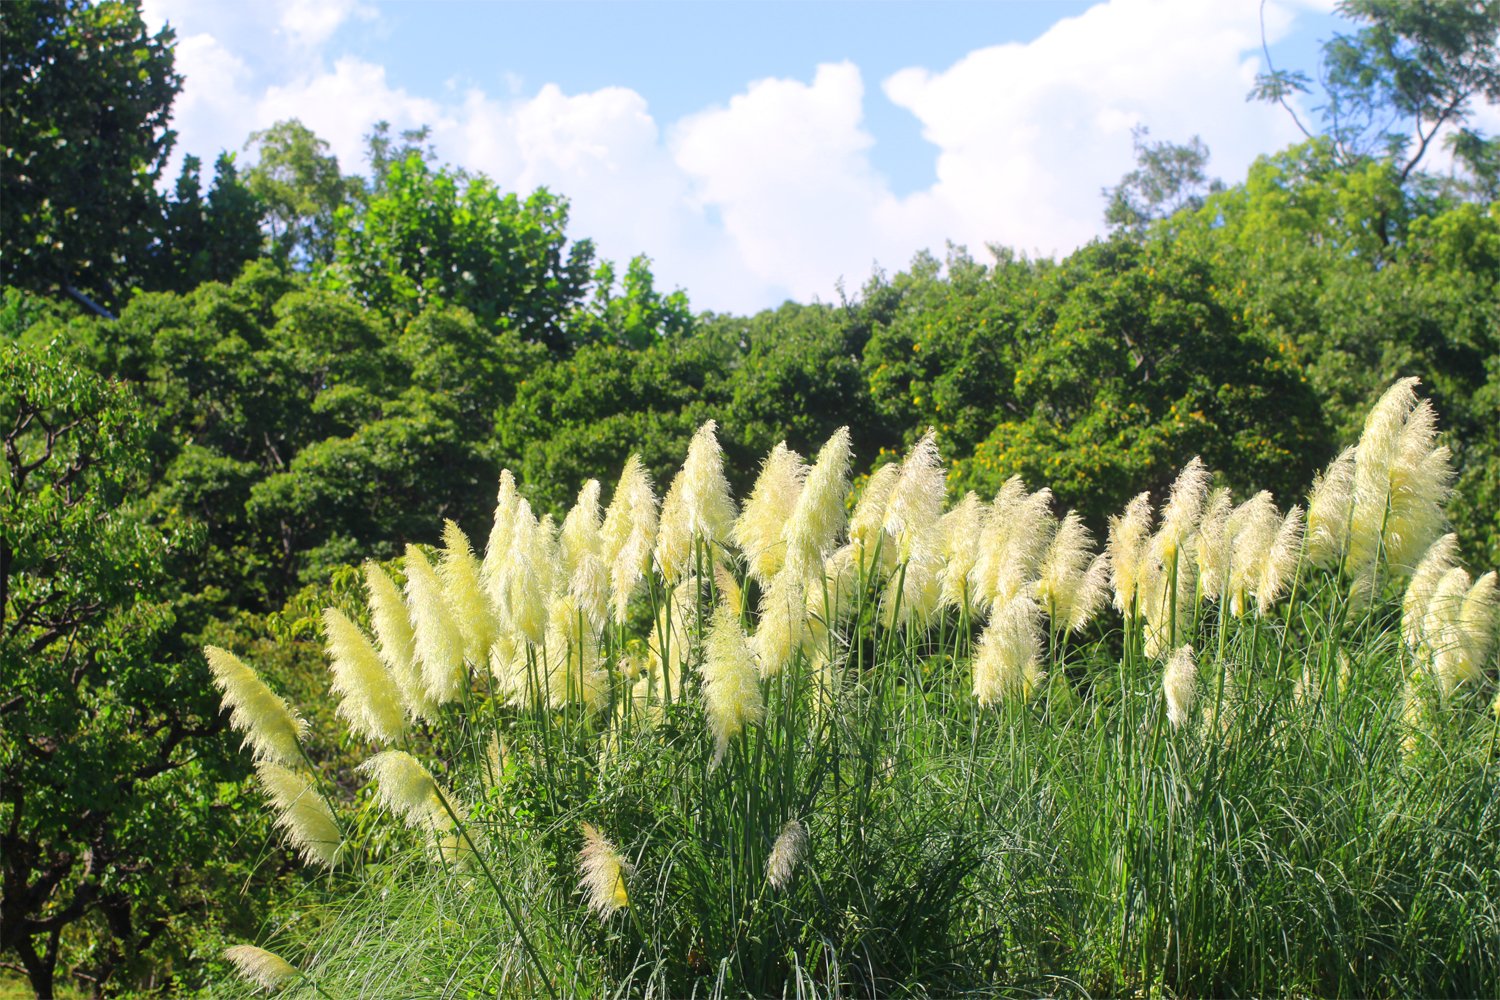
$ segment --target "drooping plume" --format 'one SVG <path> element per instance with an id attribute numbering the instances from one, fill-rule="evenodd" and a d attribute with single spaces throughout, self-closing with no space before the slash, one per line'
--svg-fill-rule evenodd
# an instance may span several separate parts
<path id="1" fill-rule="evenodd" d="M 464 658 L 465 648 L 464 637 L 448 604 L 441 579 L 420 549 L 409 543 L 406 547 L 406 594 L 414 635 L 414 657 L 421 668 L 424 685 L 429 698 L 440 705 L 457 699 L 466 680 Z"/>
<path id="2" fill-rule="evenodd" d="M 765 460 L 761 472 L 731 532 L 734 541 L 746 558 L 751 578 L 765 586 L 779 572 L 786 559 L 786 543 L 782 534 L 798 503 L 807 471 L 798 454 L 779 441 Z"/>
<path id="3" fill-rule="evenodd" d="M 420 666 L 414 659 L 415 639 L 406 603 L 396 585 L 378 564 L 371 561 L 365 563 L 365 579 L 372 626 L 379 645 L 380 658 L 400 691 L 405 709 L 413 719 L 431 720 L 435 718 L 438 706 L 428 695 Z"/>
<path id="4" fill-rule="evenodd" d="M 611 572 L 611 602 L 616 622 L 624 623 L 630 599 L 649 568 L 657 527 L 657 507 L 650 479 L 637 454 L 632 453 L 627 460 L 604 518 L 601 530 L 601 557 Z"/>
<path id="5" fill-rule="evenodd" d="M 987 707 L 1009 699 L 1028 700 L 1038 690 L 1046 675 L 1039 667 L 1040 639 L 1040 608 L 1030 597 L 1020 596 L 997 606 L 981 636 L 972 664 L 974 694 L 979 704 Z"/>
<path id="6" fill-rule="evenodd" d="M 342 847 L 342 837 L 330 807 L 306 779 L 294 771 L 269 761 L 261 761 L 256 766 L 259 783 L 273 806 L 275 822 L 305 861 L 332 868 L 338 861 Z"/>
<path id="7" fill-rule="evenodd" d="M 232 964 L 241 977 L 270 992 L 277 990 L 300 974 L 298 969 L 275 953 L 250 945 L 238 945 L 227 948 L 222 956 Z"/>
<path id="8" fill-rule="evenodd" d="M 405 731 L 405 714 L 401 696 L 393 679 L 387 672 L 376 650 L 362 631 L 339 610 L 327 607 L 323 615 L 326 649 L 333 677 L 332 690 L 340 699 L 336 713 L 347 721 L 353 733 L 375 741 L 389 743 L 400 740 Z"/>
<path id="9" fill-rule="evenodd" d="M 1106 555 L 1093 555 L 1091 535 L 1079 515 L 1070 509 L 1061 521 L 1040 563 L 1036 588 L 1037 600 L 1059 626 L 1075 631 L 1081 630 L 1099 609 L 1108 594 L 1108 564 Z"/>
<path id="10" fill-rule="evenodd" d="M 299 742 L 306 729 L 305 723 L 298 719 L 284 700 L 270 689 L 253 670 L 232 653 L 216 646 L 205 646 L 204 651 L 215 685 L 221 691 L 223 704 L 231 710 L 230 725 L 244 735 L 244 744 L 251 747 L 256 758 L 292 766 L 301 759 Z"/>
<path id="11" fill-rule="evenodd" d="M 747 724 L 758 723 L 764 715 L 764 700 L 760 689 L 755 657 L 733 610 L 722 603 L 716 608 L 707 638 L 704 662 L 700 668 L 703 678 L 703 694 L 708 722 L 715 741 L 714 764 L 722 760 L 730 740 L 741 732 Z"/>
<path id="12" fill-rule="evenodd" d="M 1432 544 L 1415 569 L 1403 599 L 1402 632 L 1407 646 L 1414 649 L 1421 643 L 1426 613 L 1439 583 L 1447 573 L 1457 565 L 1457 536 L 1450 532 Z"/>
<path id="13" fill-rule="evenodd" d="M 734 505 L 724 473 L 722 452 L 715 436 L 716 422 L 709 419 L 695 434 L 690 443 L 684 466 L 670 486 L 662 504 L 659 530 L 656 541 L 655 558 L 658 569 L 669 584 L 677 582 L 691 567 L 695 538 L 711 547 L 727 540 L 735 518 Z"/>
<path id="14" fill-rule="evenodd" d="M 785 824 L 773 845 L 766 864 L 767 878 L 772 887 L 779 890 L 785 889 L 790 883 L 807 850 L 809 839 L 805 826 L 798 819 L 792 819 Z"/>
<path id="15" fill-rule="evenodd" d="M 1307 517 L 1307 556 L 1312 565 L 1329 568 L 1342 560 L 1347 550 L 1354 494 L 1355 448 L 1351 446 L 1344 449 L 1315 480 L 1310 494 Z"/>
<path id="16" fill-rule="evenodd" d="M 421 831 L 443 833 L 452 825 L 452 820 L 442 803 L 438 784 L 429 771 L 411 754 L 398 750 L 387 750 L 372 756 L 358 768 L 374 779 L 379 802 L 401 817 L 408 826 Z"/>
<path id="17" fill-rule="evenodd" d="M 606 920 L 616 912 L 630 904 L 624 877 L 632 871 L 632 867 L 622 857 L 613 843 L 591 824 L 583 823 L 582 827 L 583 845 L 579 853 L 580 877 L 580 889 L 589 907 L 602 920 Z"/>

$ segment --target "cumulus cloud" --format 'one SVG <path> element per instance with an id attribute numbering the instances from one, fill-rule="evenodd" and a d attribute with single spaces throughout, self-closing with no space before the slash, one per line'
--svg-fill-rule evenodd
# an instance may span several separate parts
<path id="1" fill-rule="evenodd" d="M 572 199 L 573 233 L 595 239 L 602 255 L 622 260 L 642 251 L 653 258 L 662 285 L 686 287 L 698 307 L 742 311 L 776 304 L 783 297 L 828 299 L 840 278 L 857 288 L 876 261 L 893 270 L 924 248 L 940 251 L 947 239 L 978 247 L 990 241 L 1037 253 L 1064 253 L 1102 232 L 1103 188 L 1133 167 L 1131 129 L 1146 124 L 1155 138 L 1181 142 L 1198 133 L 1212 150 L 1211 172 L 1239 178 L 1255 156 L 1297 139 L 1295 128 L 1281 110 L 1243 100 L 1262 59 L 1259 0 L 1110 0 L 1057 23 L 1034 41 L 977 48 L 950 66 L 905 68 L 870 86 L 852 61 L 810 66 L 806 78 L 759 79 L 724 101 L 670 122 L 658 121 L 641 93 L 619 86 L 572 94 L 550 83 L 532 93 L 451 87 L 432 97 L 392 84 L 381 65 L 353 55 L 330 56 L 342 26 L 367 13 L 357 1 L 280 0 L 263 8 L 150 0 L 149 13 L 191 29 L 179 47 L 179 64 L 188 79 L 176 116 L 183 147 L 198 152 L 238 146 L 250 131 L 296 116 L 328 141 L 346 171 L 364 170 L 364 135 L 382 118 L 398 129 L 430 124 L 440 156 L 522 192 L 544 185 Z M 913 116 L 935 151 L 935 183 L 898 197 L 870 161 L 875 140 L 864 122 L 870 101 L 889 101 Z M 1290 31 L 1302 11 L 1327 8 L 1327 0 L 1270 0 L 1264 11 L 1272 43 Z M 262 39 L 291 36 L 305 52 L 291 63 L 253 57 Z"/>

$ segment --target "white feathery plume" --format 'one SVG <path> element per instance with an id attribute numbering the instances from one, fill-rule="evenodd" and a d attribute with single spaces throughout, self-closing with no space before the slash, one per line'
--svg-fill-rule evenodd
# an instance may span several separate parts
<path id="1" fill-rule="evenodd" d="M 546 648 L 549 664 L 548 694 L 552 708 L 561 708 L 569 704 L 583 704 L 589 711 L 597 712 L 605 706 L 609 695 L 608 677 L 602 662 L 598 635 L 581 612 L 571 595 L 563 594 L 553 600 L 550 606 Z"/>
<path id="2" fill-rule="evenodd" d="M 373 756 L 360 765 L 359 769 L 374 778 L 378 800 L 387 808 L 401 817 L 409 827 L 426 832 L 444 833 L 452 826 L 452 819 L 440 798 L 440 787 L 429 771 L 411 754 L 398 750 L 387 750 Z"/>
<path id="3" fill-rule="evenodd" d="M 1483 669 L 1494 641 L 1497 597 L 1496 574 L 1489 571 L 1471 585 L 1469 575 L 1463 568 L 1455 567 L 1446 572 L 1435 588 L 1424 618 L 1422 633 L 1431 658 L 1431 671 L 1441 697 L 1446 700 L 1463 684 L 1477 683 L 1483 679 Z"/>
<path id="4" fill-rule="evenodd" d="M 262 761 L 256 764 L 258 781 L 274 808 L 275 822 L 305 861 L 331 868 L 337 864 L 342 850 L 342 837 L 330 807 L 306 779 L 294 771 L 269 761 Z"/>
<path id="5" fill-rule="evenodd" d="M 597 558 L 600 550 L 602 519 L 600 504 L 601 486 L 598 480 L 589 479 L 580 490 L 575 503 L 564 518 L 559 535 L 561 567 L 561 574 L 564 579 L 570 579 L 586 555 L 591 555 Z"/>
<path id="6" fill-rule="evenodd" d="M 704 661 L 700 668 L 703 679 L 703 694 L 708 722 L 715 741 L 714 765 L 722 760 L 730 740 L 741 732 L 747 724 L 760 722 L 764 714 L 764 705 L 755 658 L 734 610 L 721 603 L 715 610 L 707 637 Z"/>
<path id="7" fill-rule="evenodd" d="M 1229 568 L 1232 561 L 1232 537 L 1229 532 L 1229 520 L 1234 507 L 1230 492 L 1226 487 L 1212 491 L 1206 504 L 1194 545 L 1194 553 L 1199 576 L 1199 591 L 1206 600 L 1220 600 L 1228 587 Z"/>
<path id="8" fill-rule="evenodd" d="M 1009 699 L 1029 700 L 1040 687 L 1046 675 L 1039 667 L 1040 640 L 1039 607 L 1029 596 L 1020 596 L 996 606 L 982 635 L 972 663 L 974 694 L 979 704 L 987 707 Z"/>
<path id="9" fill-rule="evenodd" d="M 1129 615 L 1136 612 L 1140 588 L 1147 558 L 1147 551 L 1151 529 L 1152 512 L 1148 493 L 1140 493 L 1129 502 L 1122 514 L 1110 517 L 1106 550 L 1110 560 L 1115 607 L 1123 614 Z"/>
<path id="10" fill-rule="evenodd" d="M 786 543 L 782 535 L 797 506 L 807 471 L 798 454 L 788 448 L 784 441 L 778 443 L 767 456 L 752 491 L 731 531 L 732 538 L 747 560 L 750 577 L 764 586 L 780 571 L 786 557 Z"/>
<path id="11" fill-rule="evenodd" d="M 496 616 L 494 608 L 481 582 L 481 566 L 464 531 L 450 518 L 444 522 L 443 538 L 444 546 L 438 569 L 453 617 L 463 637 L 465 658 L 471 663 L 483 663 L 496 632 Z"/>
<path id="12" fill-rule="evenodd" d="M 1262 616 L 1267 615 L 1286 590 L 1297 570 L 1303 544 L 1303 522 L 1301 506 L 1293 505 L 1281 519 L 1273 540 L 1260 566 L 1259 577 L 1254 588 L 1257 610 Z"/>
<path id="13" fill-rule="evenodd" d="M 437 706 L 428 695 L 420 666 L 414 659 L 415 639 L 407 606 L 400 590 L 380 566 L 371 560 L 364 565 L 367 596 L 373 630 L 378 641 L 380 658 L 399 689 L 405 709 L 412 718 L 430 721 L 436 718 Z"/>
<path id="14" fill-rule="evenodd" d="M 786 565 L 773 579 L 762 595 L 759 604 L 759 622 L 751 643 L 759 673 L 764 677 L 774 676 L 789 662 L 804 641 L 807 622 L 807 580 L 799 575 L 795 566 Z"/>
<path id="15" fill-rule="evenodd" d="M 1091 535 L 1078 514 L 1070 509 L 1059 523 L 1051 541 L 1040 562 L 1035 590 L 1038 601 L 1057 625 L 1076 631 L 1081 630 L 1098 610 L 1108 592 L 1108 565 L 1106 555 L 1093 555 Z"/>
<path id="16" fill-rule="evenodd" d="M 620 623 L 625 622 L 629 601 L 649 568 L 657 527 L 657 508 L 650 478 L 637 454 L 633 453 L 627 459 L 601 527 L 601 558 L 611 570 L 611 599 L 615 620 Z"/>
<path id="17" fill-rule="evenodd" d="M 1168 720 L 1174 729 L 1180 728 L 1187 720 L 1193 708 L 1196 697 L 1197 677 L 1197 668 L 1192 645 L 1183 645 L 1177 649 L 1169 659 L 1163 674 L 1163 688 L 1166 700 Z"/>
<path id="18" fill-rule="evenodd" d="M 1029 494 L 1019 476 L 1012 476 L 1002 487 L 991 504 L 981 539 L 981 551 L 974 570 L 972 582 L 977 599 L 984 604 L 1005 603 L 1033 586 L 1039 563 L 1050 543 L 1057 523 L 1050 510 L 1052 495 L 1047 487 Z"/>
<path id="19" fill-rule="evenodd" d="M 486 590 L 492 590 L 492 582 L 496 575 L 502 572 L 505 563 L 510 557 L 514 542 L 515 516 L 520 500 L 514 477 L 509 469 L 503 469 L 500 474 L 495 511 L 481 567 L 481 576 Z"/>
<path id="20" fill-rule="evenodd" d="M 440 705 L 457 699 L 466 681 L 464 658 L 465 648 L 464 637 L 449 606 L 440 577 L 421 550 L 409 543 L 406 547 L 406 596 L 415 639 L 414 652 L 415 660 L 421 666 L 424 685 L 429 698 Z"/>
<path id="21" fill-rule="evenodd" d="M 879 552 L 881 570 L 888 570 L 896 563 L 896 554 L 883 529 L 887 504 L 902 471 L 901 463 L 889 463 L 873 471 L 867 479 L 849 521 L 848 536 L 855 553 L 857 564 L 865 567 L 872 575 L 876 568 L 871 562 Z"/>
<path id="22" fill-rule="evenodd" d="M 227 650 L 211 645 L 203 648 L 216 687 L 221 691 L 223 705 L 231 710 L 230 725 L 244 735 L 244 744 L 252 748 L 255 758 L 290 765 L 302 758 L 299 743 L 307 725 L 294 714 L 288 704 L 262 681 L 256 672 Z"/>
<path id="23" fill-rule="evenodd" d="M 1200 458 L 1195 456 L 1182 470 L 1170 490 L 1168 501 L 1161 513 L 1161 525 L 1153 540 L 1154 555 L 1165 566 L 1169 566 L 1179 550 L 1197 529 L 1202 516 L 1212 476 Z"/>
<path id="24" fill-rule="evenodd" d="M 1261 572 L 1276 540 L 1282 521 L 1269 492 L 1261 491 L 1231 511 L 1226 530 L 1230 539 L 1231 551 L 1227 587 L 1229 612 L 1235 616 L 1248 612 L 1252 598 L 1259 585 Z"/>
<path id="25" fill-rule="evenodd" d="M 378 653 L 363 632 L 339 610 L 329 607 L 322 613 L 326 648 L 333 677 L 332 692 L 340 698 L 337 712 L 357 735 L 380 742 L 388 743 L 400 740 L 405 732 L 405 715 L 403 701 L 395 683 L 382 664 Z"/>
<path id="26" fill-rule="evenodd" d="M 295 967 L 273 952 L 252 945 L 237 945 L 227 948 L 222 956 L 233 965 L 241 977 L 270 992 L 278 989 L 300 974 Z"/>
<path id="27" fill-rule="evenodd" d="M 1424 618 L 1438 583 L 1457 563 L 1457 536 L 1449 532 L 1432 544 L 1414 571 L 1403 598 L 1402 629 L 1403 637 L 1408 647 L 1414 649 L 1422 642 Z"/>
<path id="28" fill-rule="evenodd" d="M 1309 498 L 1306 535 L 1308 559 L 1314 566 L 1327 567 L 1337 564 L 1343 557 L 1348 546 L 1353 501 L 1356 447 L 1345 448 L 1315 480 Z"/>
<path id="29" fill-rule="evenodd" d="M 788 561 L 815 567 L 831 550 L 845 522 L 851 456 L 850 435 L 848 427 L 840 427 L 825 443 L 796 498 L 796 502 L 782 530 Z"/>
<path id="30" fill-rule="evenodd" d="M 772 848 L 766 863 L 767 880 L 774 889 L 783 890 L 789 885 L 807 850 L 809 839 L 805 826 L 798 819 L 791 819 L 784 825 Z"/>
<path id="31" fill-rule="evenodd" d="M 690 442 L 683 468 L 674 479 L 662 504 L 659 531 L 656 542 L 655 557 L 658 568 L 668 583 L 675 583 L 690 568 L 695 538 L 712 546 L 726 541 L 737 515 L 724 472 L 722 451 L 715 435 L 717 422 L 709 420 L 700 427 Z"/>
<path id="32" fill-rule="evenodd" d="M 589 907 L 602 920 L 606 920 L 617 911 L 630 905 L 624 877 L 634 869 L 624 860 L 614 845 L 592 824 L 582 823 L 583 846 L 579 853 L 580 875 L 580 889 Z"/>
<path id="33" fill-rule="evenodd" d="M 902 464 L 900 475 L 892 489 L 886 506 L 883 529 L 894 542 L 894 552 L 901 569 L 886 597 L 888 624 L 893 613 L 902 621 L 925 622 L 937 608 L 940 592 L 939 576 L 943 558 L 942 511 L 946 487 L 946 477 L 937 447 L 935 431 L 929 429 L 908 454 Z M 894 590 L 899 582 L 899 596 Z"/>
<path id="34" fill-rule="evenodd" d="M 1197 574 L 1193 559 L 1194 546 L 1180 547 L 1177 552 L 1175 572 L 1176 595 L 1174 600 L 1172 590 L 1174 579 L 1173 568 L 1157 559 L 1158 546 L 1153 542 L 1148 549 L 1138 587 L 1138 611 L 1144 623 L 1145 654 L 1153 658 L 1166 654 L 1181 640 L 1192 617 Z"/>
<path id="35" fill-rule="evenodd" d="M 960 608 L 966 605 L 972 610 L 981 610 L 970 582 L 977 561 L 988 508 L 974 491 L 969 491 L 956 506 L 942 516 L 940 527 L 943 543 L 943 564 L 940 573 L 940 604 L 944 607 Z"/>

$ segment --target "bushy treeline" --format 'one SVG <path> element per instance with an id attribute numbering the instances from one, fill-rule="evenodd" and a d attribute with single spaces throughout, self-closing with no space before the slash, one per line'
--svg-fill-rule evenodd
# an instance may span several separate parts
<path id="1" fill-rule="evenodd" d="M 498 470 L 515 469 L 532 509 L 561 516 L 585 480 L 613 472 L 636 450 L 656 482 L 666 482 L 699 425 L 716 420 L 731 488 L 743 496 L 779 441 L 804 454 L 847 426 L 859 477 L 902 454 L 932 428 L 955 489 L 992 497 L 1012 474 L 1049 487 L 1095 531 L 1140 488 L 1160 493 L 1192 456 L 1202 456 L 1225 487 L 1296 497 L 1396 375 L 1417 375 L 1440 414 L 1458 478 L 1448 513 L 1472 565 L 1500 564 L 1500 209 L 1482 185 L 1461 190 L 1323 137 L 1259 160 L 1246 178 L 1147 225 L 1145 216 L 1059 260 L 1031 260 L 1002 248 L 921 256 L 832 303 L 788 304 L 747 317 L 692 313 L 686 293 L 660 291 L 645 257 L 617 269 L 568 227 L 567 200 L 545 190 L 523 195 L 434 161 L 424 132 L 370 135 L 368 177 L 345 172 L 316 136 L 292 121 L 253 136 L 254 164 L 221 157 L 206 195 L 192 156 L 171 193 L 156 190 L 170 148 L 171 32 L 148 36 L 133 2 L 5 5 L 4 297 L 0 307 L 0 427 L 5 443 L 0 800 L 6 892 L 0 903 L 0 949 L 38 985 L 64 967 L 89 989 L 192 987 L 225 932 L 252 938 L 275 879 L 299 878 L 287 852 L 230 861 L 213 846 L 225 838 L 269 844 L 265 821 L 230 807 L 245 785 L 209 696 L 203 642 L 258 652 L 258 663 L 282 688 L 309 693 L 325 685 L 308 613 L 352 586 L 352 565 L 438 541 L 444 517 L 477 539 L 489 525 Z M 346 759 L 349 743 L 320 723 L 309 742 L 315 760 Z"/>

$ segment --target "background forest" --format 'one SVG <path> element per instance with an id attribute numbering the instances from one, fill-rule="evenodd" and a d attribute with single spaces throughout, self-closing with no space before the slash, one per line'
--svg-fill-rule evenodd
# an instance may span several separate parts
<path id="1" fill-rule="evenodd" d="M 1143 488 L 1159 496 L 1194 455 L 1235 492 L 1296 496 L 1358 431 L 1371 405 L 1397 376 L 1417 375 L 1437 411 L 1458 474 L 1449 516 L 1470 565 L 1500 565 L 1500 145 L 1465 126 L 1474 102 L 1500 100 L 1497 4 L 1347 2 L 1352 33 L 1328 42 L 1323 81 L 1272 73 L 1259 81 L 1262 100 L 1307 90 L 1324 111 L 1304 142 L 1258 160 L 1245 177 L 1212 182 L 1204 148 L 1137 138 L 1138 168 L 1102 199 L 1112 233 L 1061 259 L 1031 259 L 1003 247 L 951 247 L 845 289 L 836 303 L 787 304 L 749 317 L 694 312 L 686 291 L 657 288 L 648 259 L 605 262 L 570 224 L 564 192 L 513 192 L 436 160 L 422 132 L 372 131 L 365 165 L 340 164 L 297 120 L 248 136 L 248 157 L 220 154 L 205 186 L 203 162 L 189 155 L 175 184 L 162 184 L 176 89 L 171 30 L 148 34 L 135 1 L 17 0 L 3 5 L 3 196 L 0 200 L 0 422 L 6 471 L 0 506 L 0 956 L 10 983 L 97 994 L 203 989 L 225 975 L 220 953 L 321 891 L 248 800 L 256 794 L 200 650 L 206 643 L 253 653 L 264 676 L 312 707 L 328 684 L 315 615 L 326 602 L 359 587 L 359 563 L 397 558 L 408 542 L 438 544 L 445 517 L 483 539 L 500 469 L 512 469 L 534 511 L 562 516 L 587 478 L 611 479 L 634 450 L 657 483 L 668 483 L 698 426 L 714 419 L 734 494 L 748 496 L 762 457 L 781 441 L 806 456 L 847 425 L 858 478 L 903 454 L 932 427 L 954 489 L 991 497 L 1012 474 L 1047 486 L 1101 538 L 1107 517 Z M 310 757 L 346 766 L 356 752 L 326 710 L 311 717 Z M 1441 132 L 1458 167 L 1427 174 Z"/>

